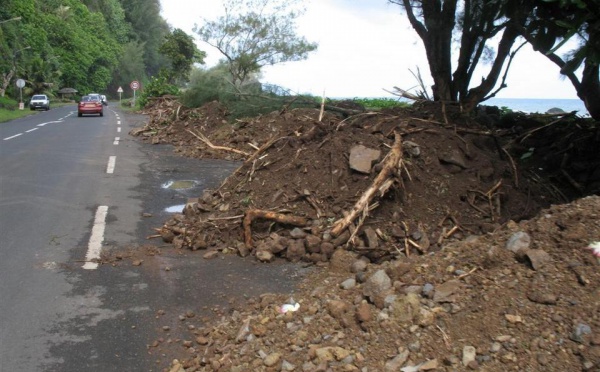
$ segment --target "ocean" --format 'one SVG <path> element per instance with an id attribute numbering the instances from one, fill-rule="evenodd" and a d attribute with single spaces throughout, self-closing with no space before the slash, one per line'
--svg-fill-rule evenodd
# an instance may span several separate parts
<path id="1" fill-rule="evenodd" d="M 514 111 L 518 111 L 526 113 L 545 113 L 552 108 L 559 108 L 566 112 L 577 111 L 577 115 L 585 117 L 589 117 L 589 114 L 583 102 L 578 99 L 547 99 L 525 98 L 492 98 L 482 103 L 482 105 L 506 107 Z"/>

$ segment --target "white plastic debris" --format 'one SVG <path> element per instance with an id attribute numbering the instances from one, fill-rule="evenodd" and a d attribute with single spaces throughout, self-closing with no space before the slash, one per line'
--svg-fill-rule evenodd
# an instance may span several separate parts
<path id="1" fill-rule="evenodd" d="M 296 302 L 297 303 L 290 304 L 286 304 L 277 307 L 277 311 L 282 314 L 284 314 L 290 311 L 294 312 L 298 310 L 300 306 L 300 304 Z"/>
<path id="2" fill-rule="evenodd" d="M 585 248 L 590 249 L 591 249 L 593 254 L 598 257 L 600 257 L 600 242 L 591 242 L 588 247 Z"/>

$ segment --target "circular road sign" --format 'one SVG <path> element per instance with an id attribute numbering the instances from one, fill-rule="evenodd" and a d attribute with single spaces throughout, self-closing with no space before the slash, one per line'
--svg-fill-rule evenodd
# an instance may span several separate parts
<path id="1" fill-rule="evenodd" d="M 16 82 L 16 86 L 19 88 L 23 88 L 25 85 L 25 80 L 21 79 L 18 79 Z"/>
<path id="2" fill-rule="evenodd" d="M 138 90 L 140 86 L 140 83 L 137 81 L 132 81 L 130 84 L 131 89 L 136 90 Z"/>

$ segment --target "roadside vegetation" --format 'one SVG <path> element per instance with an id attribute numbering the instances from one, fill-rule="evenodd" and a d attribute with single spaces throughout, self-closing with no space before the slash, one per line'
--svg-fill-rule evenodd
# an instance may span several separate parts
<path id="1" fill-rule="evenodd" d="M 142 84 L 135 104 L 141 108 L 154 97 L 176 95 L 185 106 L 196 107 L 218 99 L 236 117 L 298 107 L 310 107 L 321 104 L 321 97 L 310 96 L 281 87 L 268 86 L 261 82 L 261 70 L 267 66 L 306 59 L 318 48 L 318 44 L 298 34 L 296 22 L 305 12 L 303 0 L 224 0 L 222 16 L 207 19 L 194 29 L 194 35 L 223 54 L 220 64 L 207 68 L 203 67 L 206 52 L 198 49 L 192 36 L 167 24 L 160 14 L 161 0 L 64 0 L 58 3 L 39 0 L 4 0 L 0 12 L 0 97 L 18 98 L 17 79 L 25 80 L 24 98 L 37 93 L 48 94 L 55 103 L 63 88 L 75 89 L 74 99 L 91 91 L 100 92 L 115 100 L 119 86 L 124 90 L 123 99 L 130 99 L 132 94 L 129 83 L 135 80 Z M 356 98 L 349 100 L 370 110 L 402 104 L 408 99 L 425 99 L 459 105 L 463 113 L 470 113 L 482 102 L 494 96 L 503 89 L 513 58 L 527 42 L 546 56 L 573 85 L 593 118 L 600 120 L 600 17 L 597 11 L 600 7 L 600 0 L 504 0 L 491 2 L 408 0 L 386 0 L 406 16 L 423 43 L 428 59 L 429 71 L 434 83 L 432 87 L 424 86 L 418 65 L 415 78 L 421 91 L 413 92 L 395 87 L 398 99 Z M 572 40 L 575 48 L 564 53 L 562 47 Z M 482 71 L 484 78 L 475 77 L 475 71 Z"/>

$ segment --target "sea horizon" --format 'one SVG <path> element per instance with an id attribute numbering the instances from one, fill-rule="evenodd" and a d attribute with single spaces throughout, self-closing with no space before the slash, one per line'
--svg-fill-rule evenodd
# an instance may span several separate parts
<path id="1" fill-rule="evenodd" d="M 527 114 L 538 113 L 545 114 L 549 109 L 557 108 L 562 110 L 567 113 L 574 112 L 578 115 L 584 117 L 590 117 L 589 113 L 585 107 L 584 103 L 580 99 L 574 98 L 569 99 L 565 98 L 492 98 L 480 103 L 480 105 L 489 106 L 496 106 L 500 108 L 506 108 L 516 112 L 522 112 Z M 328 97 L 332 99 L 347 100 L 366 98 L 364 99 L 396 99 L 403 102 L 410 103 L 414 101 L 402 97 L 394 96 L 383 96 L 379 97 Z"/>
<path id="2" fill-rule="evenodd" d="M 566 112 L 571 112 L 576 111 L 576 114 L 580 116 L 590 116 L 582 100 L 578 99 L 550 98 L 492 98 L 481 103 L 481 105 L 505 107 L 513 111 L 517 111 L 527 113 L 546 113 L 549 109 L 558 108 Z"/>

